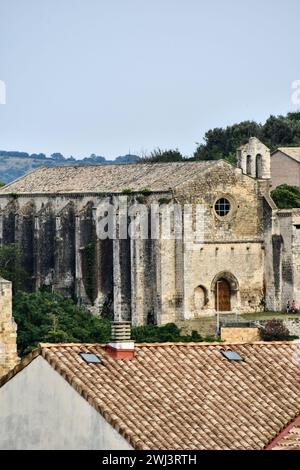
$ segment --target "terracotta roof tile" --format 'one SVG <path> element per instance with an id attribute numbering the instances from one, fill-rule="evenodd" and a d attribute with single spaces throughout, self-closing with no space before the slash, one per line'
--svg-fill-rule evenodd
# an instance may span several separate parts
<path id="1" fill-rule="evenodd" d="M 240 354 L 245 361 L 239 362 L 229 362 L 221 353 L 224 344 L 202 343 L 172 344 L 144 344 L 136 345 L 135 357 L 132 361 L 114 360 L 106 353 L 104 345 L 78 344 L 42 345 L 41 349 L 26 357 L 16 368 L 0 381 L 0 387 L 40 354 L 136 449 L 265 449 L 300 413 L 300 343 L 262 343 L 225 345 Z M 88 364 L 81 359 L 79 352 L 89 351 L 101 356 L 102 364 Z M 286 445 L 293 447 L 299 432 L 295 429 L 287 439 Z"/>
<path id="2" fill-rule="evenodd" d="M 273 450 L 300 450 L 300 424 L 298 424 L 290 429 L 288 433 L 271 449 Z"/>

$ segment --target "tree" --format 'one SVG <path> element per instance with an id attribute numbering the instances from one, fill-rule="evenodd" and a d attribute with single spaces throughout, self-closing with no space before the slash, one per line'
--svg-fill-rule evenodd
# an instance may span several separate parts
<path id="1" fill-rule="evenodd" d="M 281 116 L 276 117 L 274 116 L 270 116 L 263 127 L 262 139 L 263 138 L 265 143 L 273 150 L 280 145 L 289 145 L 293 143 L 297 140 L 297 135 L 296 128 L 288 118 Z"/>
<path id="2" fill-rule="evenodd" d="M 178 149 L 174 149 L 164 150 L 158 148 L 153 150 L 150 154 L 145 156 L 142 160 L 142 163 L 146 163 L 167 162 L 181 161 L 184 159 L 182 155 Z"/>
<path id="3" fill-rule="evenodd" d="M 13 299 L 13 312 L 14 318 L 18 326 L 18 351 L 21 356 L 36 348 L 40 342 L 71 342 L 104 343 L 109 341 L 111 332 L 110 322 L 96 317 L 83 308 L 76 305 L 72 299 L 64 298 L 61 294 L 49 292 L 46 288 L 34 293 L 18 292 Z"/>
<path id="4" fill-rule="evenodd" d="M 4 186 L 5 186 L 6 183 L 2 182 L 1 180 L 0 183 L 0 188 Z"/>
<path id="5" fill-rule="evenodd" d="M 50 292 L 46 287 L 34 293 L 18 292 L 13 299 L 13 314 L 18 327 L 18 335 L 17 339 L 19 356 L 23 356 L 38 346 L 42 342 L 48 342 L 52 343 L 61 342 L 106 343 L 111 339 L 111 322 L 107 319 L 97 317 L 93 315 L 84 308 L 77 305 L 72 299 L 64 298 L 61 294 Z M 202 338 L 197 331 L 192 331 L 191 335 L 181 335 L 181 330 L 173 323 L 161 326 L 152 325 L 132 327 L 132 338 L 138 342 L 186 342 L 215 341 L 215 338 Z"/>
<path id="6" fill-rule="evenodd" d="M 264 124 L 260 124 L 253 121 L 245 121 L 223 128 L 215 128 L 207 131 L 204 137 L 204 143 L 198 144 L 193 157 L 196 160 L 207 160 L 226 159 L 232 162 L 235 162 L 235 154 L 238 147 L 248 141 L 249 137 L 253 136 L 258 138 L 273 150 L 280 146 L 296 146 L 300 145 L 300 111 L 293 113 L 289 113 L 285 116 L 275 116 L 271 115 Z"/>
<path id="7" fill-rule="evenodd" d="M 15 244 L 8 244 L 0 247 L 0 274 L 3 278 L 8 280 L 12 282 L 13 292 L 14 293 L 23 288 L 28 275 L 26 271 L 23 267 L 23 257 L 20 248 Z"/>
<path id="8" fill-rule="evenodd" d="M 284 184 L 279 186 L 271 192 L 271 196 L 279 209 L 283 209 L 300 208 L 300 188 Z"/>
<path id="9" fill-rule="evenodd" d="M 51 154 L 51 159 L 55 161 L 64 161 L 65 159 L 65 157 L 60 153 L 59 152 Z"/>
<path id="10" fill-rule="evenodd" d="M 231 155 L 231 161 L 235 155 L 236 149 L 241 145 L 247 142 L 250 136 L 261 137 L 261 125 L 253 121 L 246 121 L 223 128 L 215 128 L 206 132 L 204 139 L 204 144 L 198 144 L 194 155 L 194 160 L 213 160 L 229 158 Z"/>
<path id="11" fill-rule="evenodd" d="M 146 342 L 192 342 L 200 342 L 204 340 L 197 331 L 192 331 L 191 335 L 181 335 L 181 331 L 176 324 L 170 323 L 159 327 L 155 325 L 149 325 L 134 327 L 132 331 L 132 336 L 134 340 L 141 343 Z"/>

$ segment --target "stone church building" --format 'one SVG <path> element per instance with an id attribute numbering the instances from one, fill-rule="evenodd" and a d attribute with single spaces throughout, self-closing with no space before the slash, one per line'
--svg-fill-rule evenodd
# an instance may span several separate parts
<path id="1" fill-rule="evenodd" d="M 270 150 L 255 138 L 250 138 L 249 142 L 237 150 L 237 168 L 222 160 L 217 161 L 119 165 L 105 165 L 82 167 L 40 168 L 9 184 L 0 190 L 0 243 L 5 244 L 17 243 L 22 249 L 25 268 L 28 272 L 27 289 L 33 290 L 45 285 L 77 299 L 79 303 L 88 305 L 93 312 L 106 311 L 113 306 L 115 320 L 131 320 L 133 324 L 162 323 L 195 318 L 205 315 L 214 315 L 216 311 L 245 313 L 284 309 L 287 301 L 294 299 L 300 303 L 299 277 L 300 269 L 300 215 L 297 210 L 279 211 L 270 196 Z M 114 237 L 103 239 L 100 228 L 107 213 L 102 210 L 104 201 L 118 207 L 115 213 L 129 224 L 131 219 L 118 203 L 126 199 L 128 205 L 158 206 L 187 205 L 193 208 L 189 219 L 193 225 L 197 206 L 203 207 L 203 235 L 201 240 L 186 240 L 184 236 L 163 238 L 160 230 L 157 236 L 146 239 Z M 147 227 L 150 234 L 153 219 L 149 214 Z M 121 230 L 116 221 L 116 234 Z M 182 231 L 185 223 L 183 216 Z"/>

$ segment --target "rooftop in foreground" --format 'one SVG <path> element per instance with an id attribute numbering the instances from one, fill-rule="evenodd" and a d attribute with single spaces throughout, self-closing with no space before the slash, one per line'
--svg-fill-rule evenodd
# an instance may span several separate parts
<path id="1" fill-rule="evenodd" d="M 106 352 L 105 345 L 89 344 L 46 344 L 23 359 L 17 367 L 0 381 L 0 386 L 10 380 L 37 357 L 41 356 L 127 440 L 134 449 L 265 449 L 275 440 L 278 449 L 281 435 L 293 422 L 297 422 L 300 412 L 300 344 L 296 342 L 278 343 L 259 343 L 248 344 L 193 343 L 137 344 L 133 361 L 115 360 Z M 100 357 L 101 363 L 86 363 L 79 352 L 90 352 Z M 292 438 L 294 448 L 300 449 L 299 432 L 295 429 L 284 441 L 286 446 Z M 221 353 L 224 348 L 234 351 L 241 357 L 242 361 L 230 361 Z"/>

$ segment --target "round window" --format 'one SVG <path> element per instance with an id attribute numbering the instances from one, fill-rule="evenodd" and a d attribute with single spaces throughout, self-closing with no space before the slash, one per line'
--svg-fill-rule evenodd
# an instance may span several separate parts
<path id="1" fill-rule="evenodd" d="M 218 216 L 223 217 L 227 215 L 230 211 L 231 205 L 230 207 L 230 203 L 227 199 L 223 198 L 220 198 L 222 199 L 217 200 L 215 204 L 215 210 Z"/>

